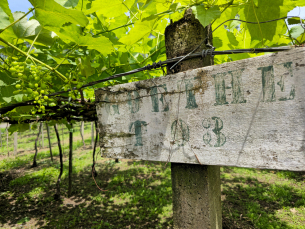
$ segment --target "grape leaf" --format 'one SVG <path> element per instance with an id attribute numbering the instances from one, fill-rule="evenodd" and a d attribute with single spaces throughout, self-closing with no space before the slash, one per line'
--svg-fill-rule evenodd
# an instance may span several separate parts
<path id="1" fill-rule="evenodd" d="M 295 17 L 293 18 L 288 18 L 288 23 L 289 25 L 300 24 L 300 19 Z"/>
<path id="2" fill-rule="evenodd" d="M 106 17 L 117 17 L 129 11 L 123 0 L 113 0 L 109 1 L 101 0 L 97 0 L 92 3 L 92 7 L 90 10 L 91 13 L 96 12 L 99 14 L 103 14 Z"/>
<path id="3" fill-rule="evenodd" d="M 63 39 L 69 40 L 74 42 L 80 46 L 85 46 L 89 48 L 90 49 L 94 49 L 105 55 L 110 54 L 113 50 L 112 42 L 107 38 L 105 36 L 101 36 L 97 38 L 93 38 L 89 33 L 85 36 L 82 35 L 79 27 L 75 25 L 71 24 L 66 26 L 65 26 L 58 30 L 57 35 Z"/>
<path id="4" fill-rule="evenodd" d="M 95 73 L 95 69 L 92 67 L 91 66 L 91 61 L 90 56 L 84 56 L 86 57 L 81 57 L 77 59 L 76 60 L 77 63 L 82 74 L 83 75 L 87 77 L 88 77 L 92 75 Z"/>
<path id="5" fill-rule="evenodd" d="M 53 0 L 56 2 L 66 8 L 74 8 L 78 5 L 79 1 L 80 0 Z"/>
<path id="6" fill-rule="evenodd" d="M 8 131 L 10 135 L 14 133 L 15 132 L 19 132 L 19 133 L 29 130 L 29 124 L 27 123 L 24 123 L 20 124 L 14 124 L 10 125 L 9 129 L 8 130 Z M 27 222 L 26 220 L 25 222 Z"/>
<path id="7" fill-rule="evenodd" d="M 205 27 L 210 24 L 213 20 L 219 18 L 221 14 L 221 11 L 220 11 L 218 6 L 214 6 L 208 9 L 207 9 L 202 5 L 198 5 L 200 6 L 193 6 L 192 9 L 195 16 L 200 22 L 204 27 Z"/>
<path id="8" fill-rule="evenodd" d="M 14 32 L 17 37 L 19 38 L 23 38 L 29 36 L 33 36 L 37 34 L 41 29 L 41 27 L 38 21 L 34 19 L 33 19 L 29 21 L 28 22 L 27 17 L 24 17 L 23 19 L 16 23 L 13 27 Z M 17 20 L 26 14 L 22 12 L 16 12 L 14 13 L 13 14 L 14 20 Z"/>
<path id="9" fill-rule="evenodd" d="M 300 44 L 304 44 L 305 42 L 305 33 L 304 33 L 300 35 L 297 39 Z"/>
<path id="10" fill-rule="evenodd" d="M 303 32 L 304 34 L 304 30 L 301 25 L 296 25 L 298 26 L 295 26 L 290 29 L 290 33 L 291 37 L 295 38 L 295 39 L 299 37 Z"/>
<path id="11" fill-rule="evenodd" d="M 268 1 L 262 0 L 258 0 L 257 7 L 251 0 L 244 6 L 243 10 L 240 14 L 241 19 L 244 20 L 254 22 L 261 22 L 283 17 L 287 16 L 287 13 L 295 7 L 297 1 L 289 0 L 285 1 L 269 0 Z M 279 34 L 285 22 L 283 19 L 278 21 L 271 22 L 260 24 L 247 24 L 243 23 L 243 27 L 249 31 L 251 36 L 252 41 L 255 40 L 265 41 L 267 42 L 271 41 L 271 42 L 279 39 Z M 268 45 L 265 42 L 264 45 Z"/>
<path id="12" fill-rule="evenodd" d="M 131 45 L 137 42 L 141 39 L 146 36 L 148 37 L 148 36 L 153 29 L 154 27 L 155 20 L 153 21 L 139 21 L 134 24 L 134 26 L 129 32 L 127 36 L 122 37 L 119 41 L 120 42 L 126 45 Z"/>
<path id="13" fill-rule="evenodd" d="M 88 20 L 86 16 L 80 11 L 71 9 L 67 9 L 62 6 L 53 0 L 29 0 L 31 3 L 35 8 L 35 15 L 40 24 L 46 28 L 60 27 L 62 25 L 67 22 L 70 22 L 79 25 L 83 27 L 87 25 L 88 24 Z"/>
<path id="14" fill-rule="evenodd" d="M 9 8 L 8 1 L 6 0 L 1 0 L 0 3 L 0 12 L 3 12 L 7 16 L 10 23 L 13 23 L 14 21 L 11 11 Z M 2 18 L 1 19 L 2 21 Z"/>
<path id="15" fill-rule="evenodd" d="M 11 24 L 10 17 L 9 17 L 1 6 L 0 4 L 0 29 L 4 29 L 5 28 L 9 25 Z"/>

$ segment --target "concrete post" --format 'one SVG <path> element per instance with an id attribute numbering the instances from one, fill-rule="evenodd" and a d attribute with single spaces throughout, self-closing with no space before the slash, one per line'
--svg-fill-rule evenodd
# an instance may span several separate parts
<path id="1" fill-rule="evenodd" d="M 41 139 L 42 143 L 41 147 L 44 148 L 44 140 L 43 127 L 43 123 L 41 126 Z"/>
<path id="2" fill-rule="evenodd" d="M 220 167 L 216 166 L 191 164 L 171 163 L 173 198 L 173 210 L 174 228 L 193 229 L 197 228 L 208 229 L 222 229 L 221 193 L 220 186 Z M 165 31 L 166 53 L 168 59 L 187 54 L 195 48 L 209 35 L 208 44 L 212 44 L 211 26 L 203 27 L 200 23 L 194 16 L 191 9 L 187 9 L 185 13 L 184 17 L 178 21 L 169 25 Z M 213 57 L 209 56 L 203 59 L 197 58 L 183 61 L 170 70 L 171 65 L 167 65 L 167 72 L 170 74 L 210 65 L 213 65 Z M 208 48 L 204 42 L 196 51 Z"/>
<path id="3" fill-rule="evenodd" d="M 17 140 L 18 132 L 14 132 L 14 155 L 16 156 L 17 155 L 18 145 Z"/>
<path id="4" fill-rule="evenodd" d="M 91 122 L 91 145 L 93 149 L 94 147 L 94 122 Z"/>
<path id="5" fill-rule="evenodd" d="M 1 127 L 0 129 L 0 142 L 2 148 L 2 136 Z"/>

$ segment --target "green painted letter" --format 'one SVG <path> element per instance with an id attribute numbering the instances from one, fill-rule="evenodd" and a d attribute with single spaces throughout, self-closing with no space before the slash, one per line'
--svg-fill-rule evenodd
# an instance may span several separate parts
<path id="1" fill-rule="evenodd" d="M 134 96 L 133 100 L 132 97 L 131 92 L 128 92 L 128 102 L 129 108 L 131 112 L 131 113 L 135 113 L 139 111 L 140 107 L 140 101 L 139 97 L 140 97 L 138 92 L 136 91 L 134 91 Z"/>
<path id="2" fill-rule="evenodd" d="M 150 92 L 152 104 L 152 111 L 155 112 L 159 112 L 159 101 L 162 103 L 163 111 L 164 112 L 168 111 L 169 109 L 169 105 L 168 107 L 167 100 L 166 102 L 164 96 L 160 90 L 164 89 L 165 92 L 167 92 L 167 88 L 165 84 L 163 85 L 162 85 L 154 87 L 151 88 Z M 158 94 L 159 93 L 161 94 L 160 99 L 159 99 Z"/>
<path id="3" fill-rule="evenodd" d="M 172 123 L 171 128 L 171 132 L 172 138 L 175 142 L 178 137 L 178 146 L 184 146 L 184 143 L 187 141 L 189 141 L 189 128 L 185 122 L 180 119 L 179 120 L 179 121 L 176 120 Z M 180 136 L 177 135 L 179 134 Z"/>
<path id="4" fill-rule="evenodd" d="M 274 71 L 273 66 L 269 66 L 265 67 L 261 67 L 257 69 L 262 71 L 262 80 L 263 98 L 263 102 L 274 102 L 275 100 L 275 88 L 274 75 Z"/>
<path id="5" fill-rule="evenodd" d="M 193 89 L 193 85 L 192 81 L 198 77 L 196 77 L 192 79 L 187 79 L 181 80 L 185 83 L 186 101 L 186 107 L 184 108 L 190 109 L 194 109 L 198 107 Z M 178 88 L 180 88 L 181 82 L 182 81 L 178 81 Z"/>
<path id="6" fill-rule="evenodd" d="M 240 69 L 238 70 L 232 71 L 228 71 L 229 75 L 230 73 L 232 77 L 232 87 L 233 101 L 230 103 L 235 104 L 242 103 L 246 103 L 246 101 L 244 98 L 243 88 L 242 79 L 241 75 L 242 73 L 245 69 Z"/>
<path id="7" fill-rule="evenodd" d="M 228 104 L 228 102 L 226 100 L 226 90 L 225 81 L 224 76 L 225 78 L 226 73 L 218 73 L 214 75 L 211 76 L 214 78 L 215 83 L 215 87 L 216 103 L 213 105 L 221 105 Z"/>
<path id="8" fill-rule="evenodd" d="M 140 121 L 138 120 L 130 124 L 129 129 L 130 133 L 133 126 L 134 124 L 135 130 L 136 141 L 135 146 L 143 146 L 142 139 L 142 125 L 147 126 L 147 123 L 144 121 Z"/>

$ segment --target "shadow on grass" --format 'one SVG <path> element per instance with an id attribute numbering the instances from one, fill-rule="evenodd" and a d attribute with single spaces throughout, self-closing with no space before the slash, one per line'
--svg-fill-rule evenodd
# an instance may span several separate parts
<path id="1" fill-rule="evenodd" d="M 131 161 L 115 163 L 113 159 L 97 162 L 96 169 L 98 174 L 96 181 L 100 188 L 108 191 L 100 191 L 93 180 L 91 174 L 91 151 L 74 155 L 73 196 L 67 199 L 67 158 L 65 158 L 64 173 L 61 185 L 62 201 L 54 201 L 55 185 L 58 174 L 59 164 L 50 162 L 49 158 L 42 158 L 38 162 L 39 166 L 20 175 L 7 172 L 0 173 L 0 226 L 11 227 L 18 225 L 29 227 L 50 228 L 172 228 L 172 196 L 170 174 L 170 165 L 163 171 L 164 163 L 141 161 Z M 224 167 L 222 175 L 223 197 L 223 229 L 244 228 L 292 228 L 278 217 L 278 210 L 296 208 L 305 205 L 305 195 L 299 193 L 295 187 L 282 184 L 275 184 L 260 181 L 252 175 L 258 171 L 254 169 L 241 169 L 243 176 L 233 176 L 235 168 Z M 303 180 L 302 173 L 287 172 L 283 173 L 269 170 L 259 170 L 263 174 L 274 173 L 279 177 L 283 176 L 288 179 Z"/>
<path id="2" fill-rule="evenodd" d="M 42 164 L 36 169 L 37 174 L 25 180 L 22 184 L 15 181 L 21 178 L 8 177 L 0 193 L 0 223 L 5 226 L 12 227 L 24 223 L 23 226 L 46 228 L 156 228 L 170 228 L 172 221 L 171 216 L 166 217 L 162 216 L 164 207 L 171 209 L 171 183 L 170 179 L 164 179 L 168 174 L 160 174 L 155 164 L 146 164 L 146 168 L 138 168 L 134 166 L 128 166 L 123 170 L 117 169 L 112 161 L 109 163 L 97 164 L 96 168 L 98 173 L 96 181 L 101 188 L 108 191 L 101 192 L 96 186 L 91 176 L 91 166 L 84 167 L 83 171 L 73 176 L 73 196 L 70 198 L 64 198 L 60 201 L 54 201 L 53 196 L 55 192 L 55 186 L 54 177 L 57 177 L 58 171 L 55 176 L 50 176 L 48 168 L 52 168 L 58 170 L 56 165 L 48 163 Z M 66 178 L 62 180 L 61 189 L 63 197 L 67 196 L 67 186 L 68 182 Z M 50 174 L 55 174 L 52 170 Z"/>
<path id="3" fill-rule="evenodd" d="M 247 177 L 235 177 L 231 179 L 226 178 L 222 179 L 223 189 L 222 194 L 224 198 L 222 203 L 223 207 L 223 229 L 244 228 L 263 228 L 261 229 L 270 228 L 292 228 L 285 222 L 281 220 L 277 214 L 279 210 L 286 209 L 293 209 L 301 206 L 305 206 L 305 202 L 304 197 L 297 192 L 296 188 L 288 185 L 272 184 L 259 181 L 255 178 L 249 176 Z"/>

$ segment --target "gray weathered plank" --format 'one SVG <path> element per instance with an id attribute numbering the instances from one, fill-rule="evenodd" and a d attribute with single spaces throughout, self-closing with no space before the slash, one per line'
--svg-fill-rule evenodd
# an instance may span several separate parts
<path id="1" fill-rule="evenodd" d="M 300 171 L 305 169 L 305 48 L 298 48 L 289 51 L 257 57 L 219 65 L 206 67 L 153 79 L 109 87 L 96 90 L 97 108 L 100 133 L 100 143 L 103 157 L 118 158 L 126 158 L 159 161 L 167 161 L 170 155 L 170 162 L 193 163 L 198 163 L 195 153 L 202 164 L 290 170 Z"/>

